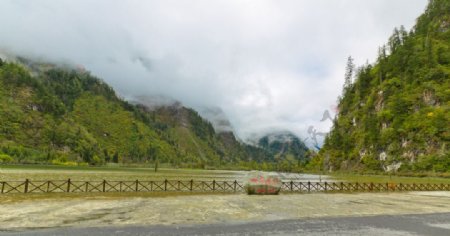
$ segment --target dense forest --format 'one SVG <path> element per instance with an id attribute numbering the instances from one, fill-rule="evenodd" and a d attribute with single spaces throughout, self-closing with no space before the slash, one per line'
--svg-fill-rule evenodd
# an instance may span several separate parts
<path id="1" fill-rule="evenodd" d="M 379 48 L 378 58 L 374 64 L 368 64 L 355 68 L 351 56 L 348 61 L 342 97 L 339 98 L 339 112 L 319 154 L 321 159 L 315 164 L 330 171 L 337 170 L 423 172 L 450 172 L 450 155 L 449 150 L 450 130 L 450 0 L 430 0 L 424 14 L 419 17 L 413 29 L 408 32 L 402 27 L 395 29 L 387 44 Z"/>
<path id="2" fill-rule="evenodd" d="M 178 103 L 151 109 L 139 103 L 131 103 L 119 98 L 110 86 L 82 69 L 76 69 L 66 66 L 58 66 L 18 57 L 13 60 L 6 61 L 0 60 L 0 163 L 40 163 L 66 165 L 102 165 L 114 163 L 123 164 L 144 164 L 177 167 L 200 168 L 231 168 L 291 170 L 305 164 L 296 160 L 305 160 L 306 155 L 304 143 L 295 143 L 301 152 L 293 148 L 279 155 L 272 150 L 246 144 L 237 140 L 232 132 L 217 133 L 210 122 L 201 117 L 197 112 Z M 288 155 L 292 151 L 296 155 Z"/>

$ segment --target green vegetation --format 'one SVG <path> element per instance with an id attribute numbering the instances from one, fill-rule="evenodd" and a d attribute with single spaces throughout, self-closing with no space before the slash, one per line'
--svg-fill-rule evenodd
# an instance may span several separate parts
<path id="1" fill-rule="evenodd" d="M 356 70 L 356 80 L 352 83 L 353 64 L 349 58 L 343 95 L 339 100 L 339 115 L 319 154 L 321 159 L 317 163 L 330 170 L 348 170 L 382 172 L 391 164 L 403 163 L 397 171 L 403 173 L 434 172 L 450 172 L 450 71 L 450 2 L 445 0 L 430 0 L 428 7 L 423 15 L 418 18 L 416 25 L 410 33 L 402 27 L 395 29 L 386 46 L 380 48 L 377 62 L 373 65 L 366 64 Z"/>
<path id="2" fill-rule="evenodd" d="M 206 180 L 210 181 L 215 180 L 223 180 L 232 181 L 242 179 L 246 172 L 238 171 L 211 170 L 189 169 L 177 169 L 161 168 L 155 173 L 152 168 L 120 167 L 111 167 L 103 166 L 99 167 L 87 166 L 66 166 L 44 165 L 3 165 L 0 170 L 0 180 L 5 181 L 13 180 L 18 181 L 22 181 L 26 179 L 35 180 L 66 180 L 70 178 L 75 181 L 101 181 L 105 179 L 109 181 L 162 180 L 166 179 L 171 180 Z"/>
<path id="3" fill-rule="evenodd" d="M 147 160 L 151 150 L 162 159 L 167 160 L 175 156 L 173 148 L 165 141 L 158 137 L 156 133 L 134 115 L 133 107 L 118 99 L 111 88 L 99 80 L 86 73 L 80 73 L 58 69 L 52 69 L 34 76 L 24 67 L 19 64 L 11 63 L 5 63 L 0 69 L 0 152 L 11 156 L 16 163 L 64 163 L 69 161 L 94 165 L 100 165 L 106 162 L 133 161 L 140 161 Z"/>
<path id="4" fill-rule="evenodd" d="M 281 133 L 269 134 L 259 139 L 258 146 L 265 150 L 269 155 L 274 156 L 276 166 L 264 166 L 260 169 L 272 170 L 270 169 L 279 169 L 292 172 L 297 172 L 305 170 L 312 156 L 308 149 L 302 141 L 296 136 L 289 132 L 283 132 Z"/>
<path id="5" fill-rule="evenodd" d="M 6 154 L 0 154 L 0 163 L 8 163 L 13 162 L 13 158 L 10 156 Z"/>
<path id="6" fill-rule="evenodd" d="M 296 160 L 305 160 L 304 145 L 298 140 L 296 146 L 301 147 L 303 151 L 292 156 L 276 157 L 274 151 L 244 144 L 238 141 L 232 133 L 216 133 L 212 125 L 193 110 L 176 104 L 151 110 L 140 104 L 131 104 L 117 97 L 113 89 L 101 80 L 82 70 L 77 70 L 33 61 L 18 57 L 16 62 L 0 62 L 0 163 L 33 164 L 49 164 L 65 166 L 101 166 L 114 163 L 124 165 L 136 164 L 155 167 L 156 172 L 157 166 L 166 167 L 189 168 L 255 169 L 291 171 L 300 167 Z"/>
<path id="7" fill-rule="evenodd" d="M 340 181 L 367 183 L 395 183 L 410 184 L 414 183 L 418 184 L 421 183 L 444 184 L 450 184 L 450 178 L 434 177 L 427 176 L 419 177 L 402 176 L 390 175 L 362 175 L 358 174 L 340 173 L 335 173 L 331 175 L 331 177 Z"/>

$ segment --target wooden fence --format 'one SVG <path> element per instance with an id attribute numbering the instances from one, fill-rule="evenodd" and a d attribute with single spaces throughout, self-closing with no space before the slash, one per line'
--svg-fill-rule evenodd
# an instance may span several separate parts
<path id="1" fill-rule="evenodd" d="M 133 181 L 72 181 L 71 179 L 65 180 L 32 181 L 28 179 L 24 181 L 0 181 L 1 194 L 16 193 L 49 193 L 60 192 L 64 193 L 89 192 L 152 192 L 161 191 L 184 192 L 244 192 L 244 183 L 236 181 L 200 181 L 188 180 L 184 181 L 176 180 L 146 181 L 141 181 L 137 180 Z M 450 191 L 450 184 L 417 184 L 387 183 L 367 183 L 335 182 L 302 182 L 290 181 L 288 182 L 282 182 L 281 192 L 296 192 L 300 193 L 315 192 L 369 192 L 392 191 Z"/>
<path id="2" fill-rule="evenodd" d="M 435 184 L 425 183 L 419 184 L 411 183 L 413 184 L 393 183 L 369 183 L 347 182 L 297 182 L 292 181 L 288 182 L 283 182 L 282 187 L 282 191 L 289 192 L 368 192 L 391 191 L 450 191 L 450 184 Z"/>

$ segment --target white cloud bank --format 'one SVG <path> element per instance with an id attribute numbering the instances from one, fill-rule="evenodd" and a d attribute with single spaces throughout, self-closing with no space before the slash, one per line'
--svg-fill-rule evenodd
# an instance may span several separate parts
<path id="1" fill-rule="evenodd" d="M 402 25 L 409 29 L 425 8 L 427 0 L 375 0 L 371 1 L 351 0 L 185 0 L 136 1 L 102 0 L 0 0 L 0 49 L 55 61 L 64 61 L 83 65 L 95 75 L 101 77 L 110 84 L 124 97 L 144 95 L 165 95 L 181 101 L 188 106 L 199 108 L 206 106 L 220 106 L 228 116 L 239 137 L 245 139 L 252 134 L 274 129 L 290 130 L 305 138 L 307 128 L 313 124 L 319 132 L 330 128 L 330 122 L 320 122 L 323 111 L 333 106 L 341 90 L 347 56 L 352 55 L 357 65 L 374 61 L 378 47 L 386 42 L 394 27 Z"/>

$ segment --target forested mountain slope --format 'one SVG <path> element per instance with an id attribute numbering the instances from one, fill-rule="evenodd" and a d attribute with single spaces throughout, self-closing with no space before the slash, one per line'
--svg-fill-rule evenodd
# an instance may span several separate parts
<path id="1" fill-rule="evenodd" d="M 21 57 L 8 62 L 0 60 L 0 163 L 27 163 L 82 164 L 101 165 L 107 163 L 164 163 L 171 166 L 203 168 L 207 166 L 227 168 L 235 167 L 275 169 L 282 160 L 274 157 L 273 153 L 259 147 L 246 144 L 238 141 L 232 132 L 216 132 L 210 122 L 202 118 L 197 112 L 178 103 L 156 107 L 147 106 L 144 102 L 129 103 L 119 98 L 110 86 L 82 69 L 77 69 L 36 62 Z"/>
<path id="2" fill-rule="evenodd" d="M 419 17 L 414 28 L 409 33 L 402 27 L 395 29 L 387 44 L 379 49 L 379 55 L 375 64 L 362 66 L 356 70 L 356 80 L 351 82 L 353 66 L 349 60 L 343 94 L 339 101 L 339 113 L 320 153 L 324 166 L 331 170 L 371 170 L 380 171 L 399 168 L 398 171 L 428 171 L 443 172 L 450 171 L 450 156 L 449 152 L 450 130 L 450 0 L 431 0 L 424 14 Z"/>
<path id="3" fill-rule="evenodd" d="M 289 132 L 285 131 L 286 132 L 274 132 L 266 135 L 260 138 L 258 142 L 258 146 L 269 152 L 277 160 L 286 160 L 289 162 L 294 163 L 303 162 L 303 163 L 307 162 L 307 153 L 308 149 L 302 141 L 295 135 Z"/>

